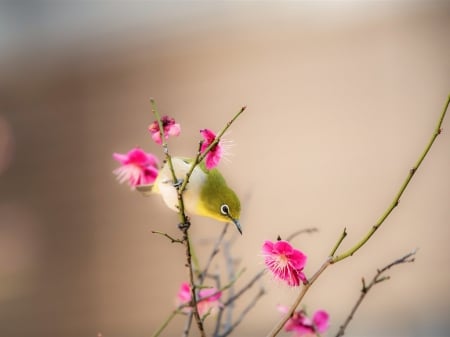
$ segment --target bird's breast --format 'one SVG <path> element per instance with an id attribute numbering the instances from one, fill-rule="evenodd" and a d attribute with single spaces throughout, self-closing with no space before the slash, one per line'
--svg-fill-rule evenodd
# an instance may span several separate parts
<path id="1" fill-rule="evenodd" d="M 199 201 L 201 188 L 206 179 L 206 173 L 204 172 L 197 166 L 192 173 L 185 191 L 183 194 L 184 208 L 190 213 L 196 214 Z M 171 209 L 177 212 L 179 211 L 178 206 L 178 194 L 176 188 L 174 187 L 173 176 L 168 164 L 166 164 L 159 173 L 156 183 L 158 190 L 167 206 Z M 190 168 L 191 164 L 179 158 L 172 158 L 172 162 L 177 179 L 185 179 L 186 175 Z"/>

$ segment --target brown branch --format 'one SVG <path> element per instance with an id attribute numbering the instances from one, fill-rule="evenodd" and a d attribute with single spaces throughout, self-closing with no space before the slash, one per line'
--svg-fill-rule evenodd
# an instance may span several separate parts
<path id="1" fill-rule="evenodd" d="M 245 307 L 240 316 L 223 334 L 219 335 L 219 337 L 225 337 L 231 334 L 236 327 L 241 323 L 244 318 L 248 313 L 256 304 L 261 297 L 266 293 L 264 289 L 262 287 L 249 304 Z"/>
<path id="2" fill-rule="evenodd" d="M 172 237 L 168 234 L 166 233 L 153 230 L 150 232 L 153 234 L 157 234 L 163 236 L 167 238 L 172 242 L 170 243 L 179 243 L 184 244 L 184 243 L 183 239 L 176 239 Z"/>
<path id="3" fill-rule="evenodd" d="M 377 270 L 376 274 L 367 286 L 363 277 L 362 280 L 362 287 L 360 296 L 345 321 L 340 327 L 336 337 L 340 337 L 343 336 L 347 327 L 353 318 L 357 310 L 364 299 L 373 286 L 381 282 L 388 280 L 390 276 L 382 276 L 382 274 L 391 268 L 397 265 L 401 264 L 414 262 L 415 258 L 416 251 L 415 251 L 405 255 L 401 258 L 394 261 L 381 269 Z"/>

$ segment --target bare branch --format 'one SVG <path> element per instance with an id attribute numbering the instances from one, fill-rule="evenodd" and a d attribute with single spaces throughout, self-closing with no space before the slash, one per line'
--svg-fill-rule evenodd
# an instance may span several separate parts
<path id="1" fill-rule="evenodd" d="M 389 276 L 383 276 L 382 274 L 391 268 L 397 265 L 401 264 L 414 262 L 415 258 L 416 251 L 414 251 L 394 261 L 381 269 L 377 270 L 376 274 L 372 279 L 370 283 L 367 285 L 363 277 L 362 280 L 362 287 L 360 296 L 345 321 L 340 327 L 336 337 L 340 337 L 343 336 L 347 327 L 353 318 L 357 310 L 364 299 L 373 286 L 389 279 Z"/>

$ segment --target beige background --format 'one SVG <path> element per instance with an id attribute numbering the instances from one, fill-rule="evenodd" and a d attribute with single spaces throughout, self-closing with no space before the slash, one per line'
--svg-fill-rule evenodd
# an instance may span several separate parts
<path id="1" fill-rule="evenodd" d="M 0 337 L 57 336 L 149 336 L 174 307 L 175 292 L 187 276 L 181 248 L 149 232 L 153 229 L 177 235 L 177 216 L 164 207 L 158 198 L 145 199 L 114 182 L 112 152 L 124 152 L 138 144 L 150 152 L 160 153 L 145 129 L 152 120 L 148 98 L 155 97 L 162 113 L 174 116 L 182 124 L 183 134 L 170 142 L 172 153 L 190 156 L 196 149 L 200 128 L 219 129 L 243 104 L 249 107 L 227 136 L 235 142 L 229 162 L 222 162 L 221 169 L 244 202 L 244 235 L 235 241 L 233 252 L 247 269 L 238 286 L 242 284 L 261 268 L 260 246 L 264 240 L 287 235 L 300 228 L 317 227 L 320 232 L 293 240 L 309 257 L 305 273 L 310 276 L 323 261 L 345 225 L 349 234 L 342 247 L 349 247 L 364 234 L 388 206 L 401 183 L 429 139 L 450 88 L 450 6 L 445 2 L 417 5 L 407 2 L 208 3 L 94 2 L 76 3 L 23 2 L 1 5 L 0 19 Z M 449 336 L 450 291 L 449 223 L 450 219 L 450 120 L 445 120 L 443 132 L 401 200 L 400 205 L 372 240 L 355 256 L 327 270 L 304 300 L 310 312 L 323 307 L 331 313 L 330 337 L 335 333 L 359 294 L 361 277 L 371 278 L 376 269 L 418 247 L 417 262 L 391 270 L 392 279 L 372 290 L 348 330 L 347 336 Z M 268 291 L 233 336 L 264 336 L 279 319 L 275 304 L 289 304 L 297 293 L 266 276 L 261 282 Z M 215 237 L 223 226 L 194 216 L 193 233 L 196 240 Z M 164 336 L 179 336 L 183 322 L 182 318 L 173 321 Z"/>

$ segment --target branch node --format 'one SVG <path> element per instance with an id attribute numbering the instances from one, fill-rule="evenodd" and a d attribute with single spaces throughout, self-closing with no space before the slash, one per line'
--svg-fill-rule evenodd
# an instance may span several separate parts
<path id="1" fill-rule="evenodd" d="M 362 287 L 361 291 L 362 293 L 366 293 L 367 291 L 367 289 L 364 277 L 361 279 L 362 283 Z"/>

